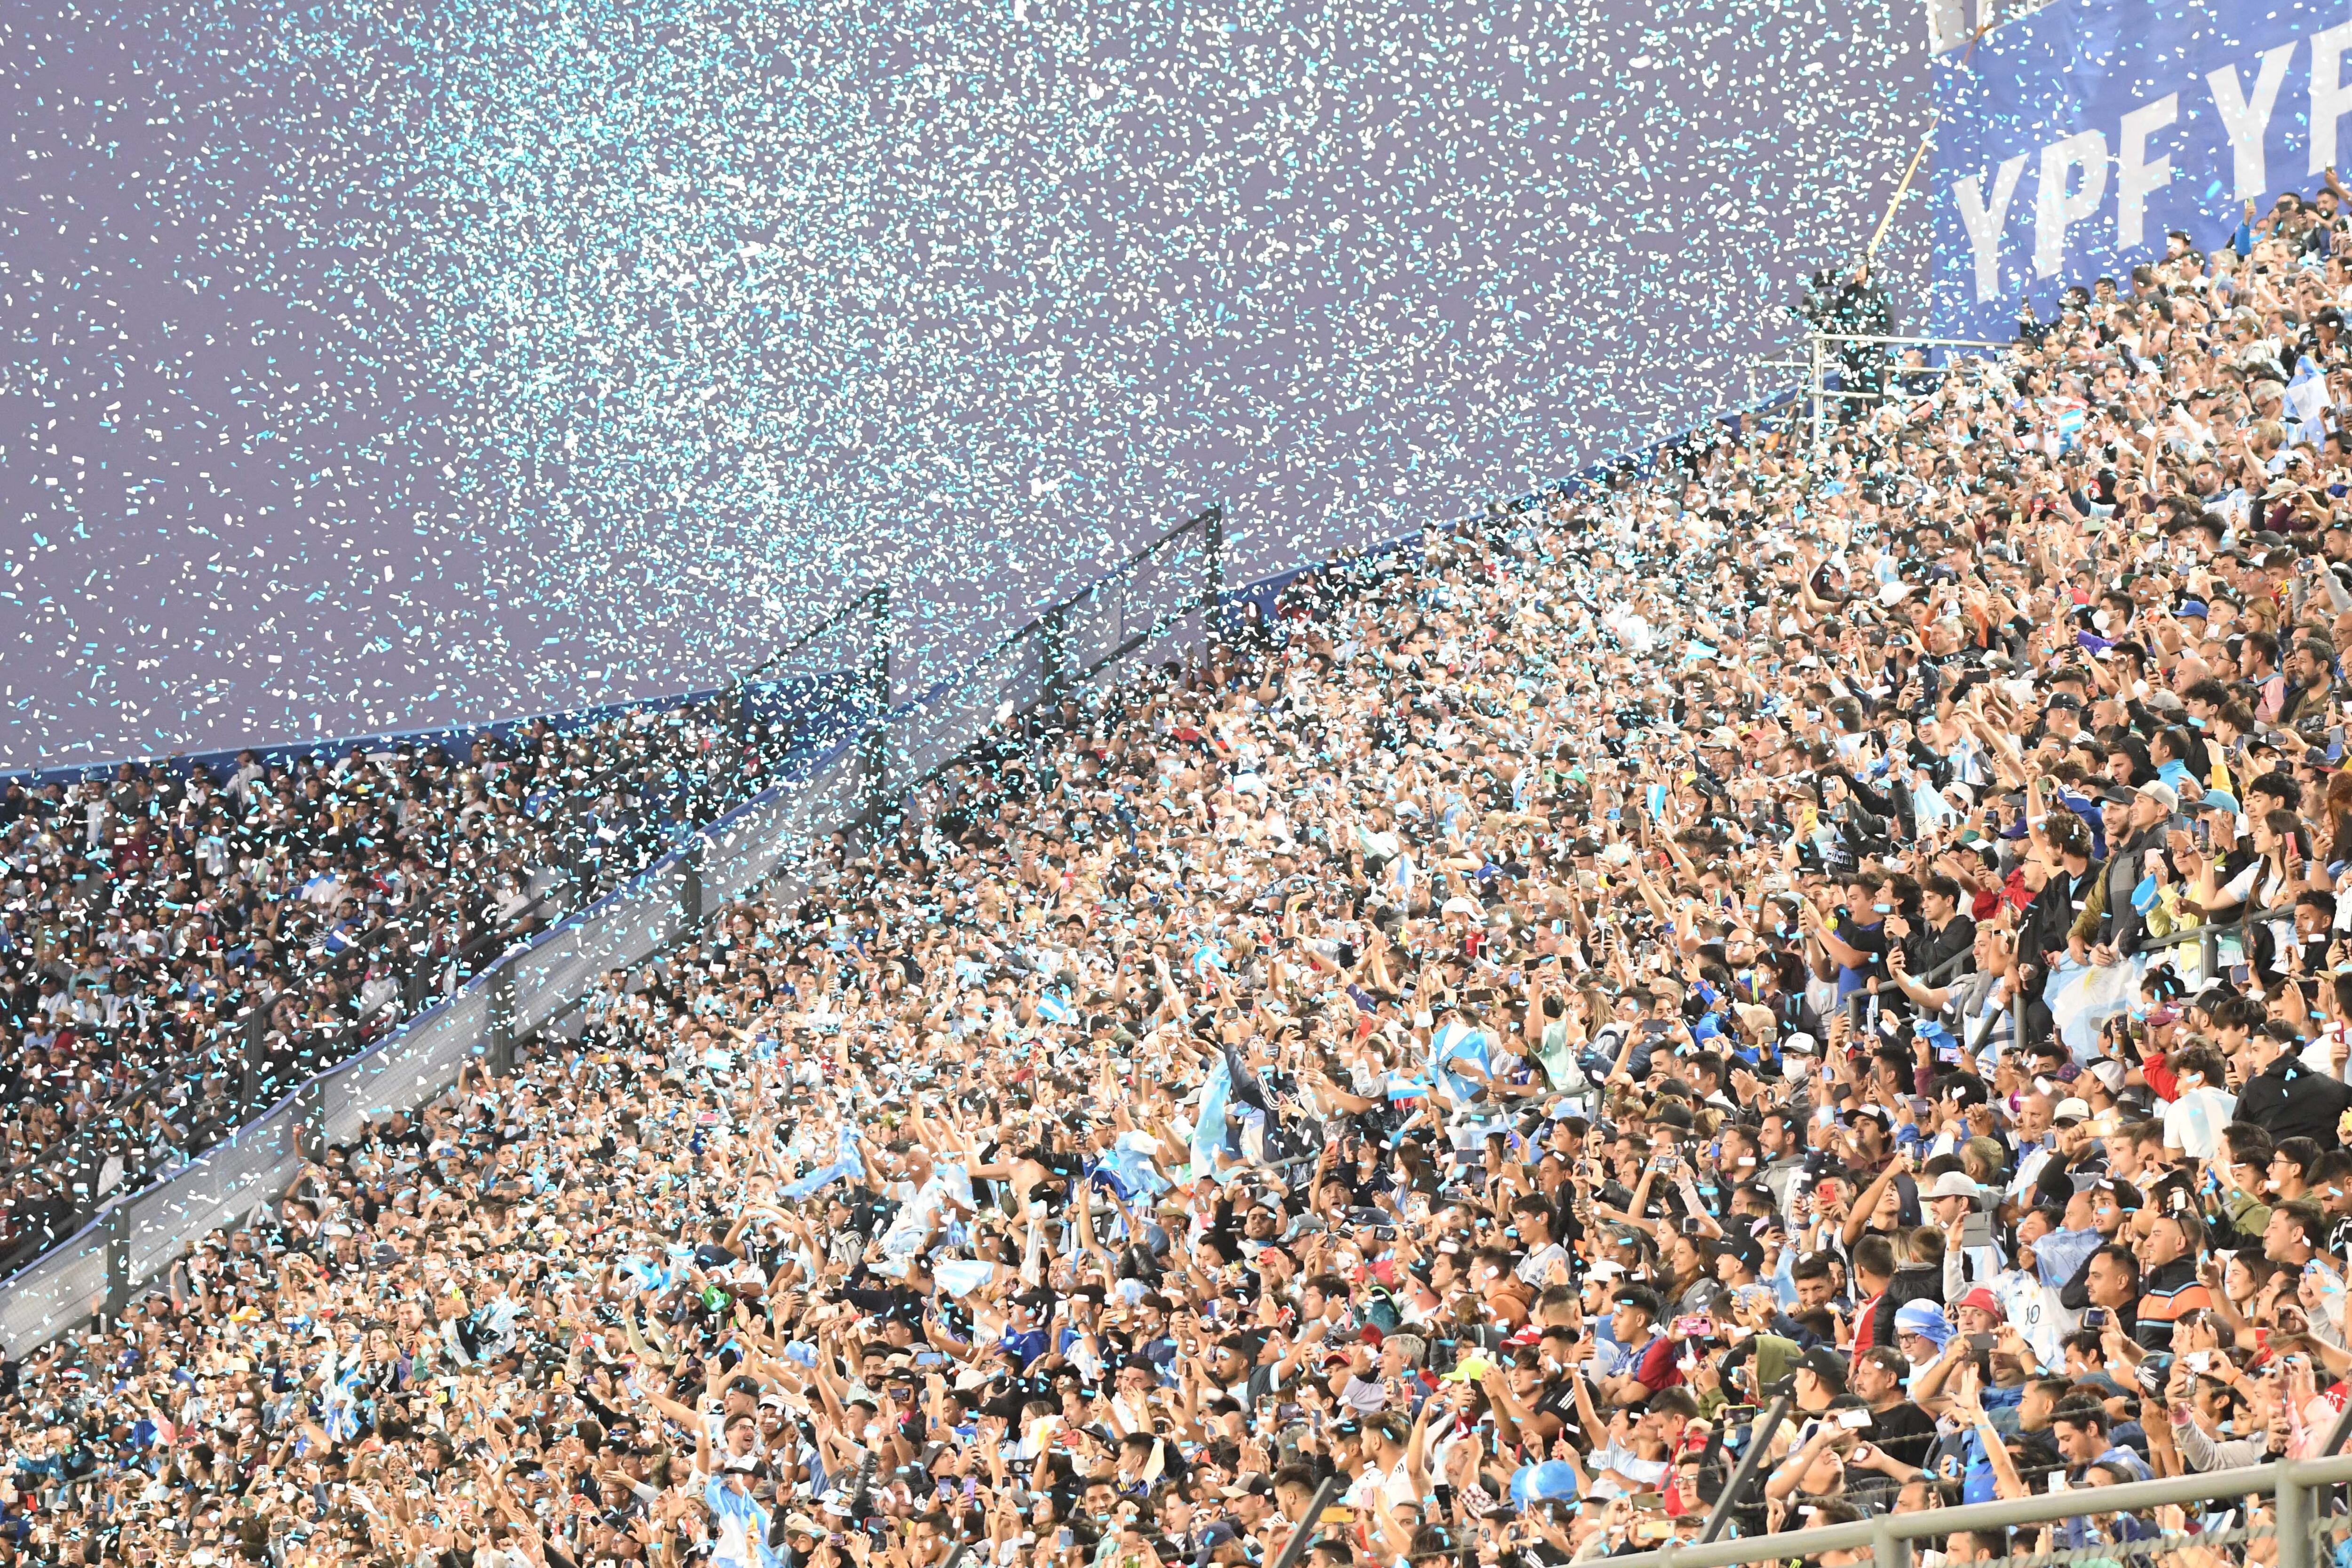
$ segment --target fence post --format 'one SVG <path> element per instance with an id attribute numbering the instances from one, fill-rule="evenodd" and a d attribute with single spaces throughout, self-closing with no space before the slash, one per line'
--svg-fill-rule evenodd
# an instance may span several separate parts
<path id="1" fill-rule="evenodd" d="M 1751 1423 L 1749 1438 L 1733 1472 L 1727 1480 L 1702 1529 L 1697 1543 L 1703 1545 L 1715 1542 L 1753 1483 L 1766 1451 L 1777 1436 L 1793 1403 L 1793 1395 L 1784 1390 L 1774 1394 L 1771 1404 Z"/>
<path id="2" fill-rule="evenodd" d="M 868 711 L 860 744 L 863 805 L 870 831 L 878 837 L 888 802 L 888 724 L 891 707 L 891 643 L 890 589 L 886 580 L 869 591 L 870 619 L 865 681 Z"/>
<path id="3" fill-rule="evenodd" d="M 1811 461 L 1820 462 L 1824 440 L 1825 361 L 1824 356 L 1825 339 L 1822 333 L 1815 331 L 1810 335 L 1810 368 L 1811 416 Z"/>
<path id="4" fill-rule="evenodd" d="M 258 1059 L 266 1046 L 268 1016 L 266 1010 L 257 1003 L 249 1009 L 246 1022 L 238 1098 L 242 1115 L 252 1115 L 258 1095 Z"/>
<path id="5" fill-rule="evenodd" d="M 1224 516 L 1221 500 L 1212 504 L 1204 515 L 1205 572 L 1203 625 L 1203 642 L 1212 646 L 1222 639 L 1223 601 L 1224 587 Z"/>
<path id="6" fill-rule="evenodd" d="M 2311 1568 L 2312 1552 L 2309 1493 L 2299 1479 L 2295 1464 L 2292 1460 L 2280 1465 L 2274 1499 L 2275 1568 Z"/>
<path id="7" fill-rule="evenodd" d="M 131 1289 L 130 1253 L 131 1226 L 128 1205 L 117 1203 L 106 1212 L 104 1222 L 106 1283 L 103 1311 L 108 1321 L 118 1323 L 127 1312 L 131 1301 Z"/>
<path id="8" fill-rule="evenodd" d="M 689 840 L 680 855 L 679 865 L 681 879 L 678 897 L 681 914 L 688 930 L 698 928 L 704 918 L 700 860 L 709 841 L 698 834 Z"/>
<path id="9" fill-rule="evenodd" d="M 1066 610 L 1061 606 L 1047 612 L 1039 624 L 1042 662 L 1044 666 L 1044 705 L 1056 713 L 1066 698 L 1071 683 L 1071 672 L 1068 656 Z"/>
<path id="10" fill-rule="evenodd" d="M 1874 1517 L 1873 1557 L 1875 1568 L 1910 1568 L 1911 1557 L 1908 1541 L 1895 1535 L 1890 1516 L 1881 1514 Z"/>
<path id="11" fill-rule="evenodd" d="M 487 1064 L 493 1077 L 509 1077 L 514 1070 L 514 1049 L 515 987 L 511 967 L 502 963 L 494 969 L 488 993 L 489 1028 Z"/>
<path id="12" fill-rule="evenodd" d="M 323 1102 L 323 1089 L 320 1082 L 314 1079 L 301 1085 L 296 1095 L 297 1119 L 295 1131 L 296 1151 L 302 1160 L 317 1163 L 322 1160 L 325 1152 Z"/>

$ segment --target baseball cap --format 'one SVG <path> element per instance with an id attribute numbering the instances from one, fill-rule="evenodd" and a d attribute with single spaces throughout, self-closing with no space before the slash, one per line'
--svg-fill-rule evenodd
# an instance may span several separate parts
<path id="1" fill-rule="evenodd" d="M 1999 1300 L 1989 1289 L 1979 1286 L 1965 1293 L 1956 1304 L 1958 1309 L 1975 1309 L 2005 1320 L 2005 1311 Z"/>

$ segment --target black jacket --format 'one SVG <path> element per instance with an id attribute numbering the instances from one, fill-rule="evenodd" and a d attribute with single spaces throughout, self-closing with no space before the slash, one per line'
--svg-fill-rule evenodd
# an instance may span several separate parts
<path id="1" fill-rule="evenodd" d="M 2165 828 L 2160 825 L 2141 830 L 2118 847 L 2110 845 L 2111 852 L 2102 879 L 2105 894 L 2106 918 L 2105 939 L 2121 957 L 2137 953 L 2146 931 L 2142 917 L 2133 900 L 2133 895 L 2153 863 L 2151 858 L 2164 855 L 2166 840 Z"/>
<path id="2" fill-rule="evenodd" d="M 2338 1122 L 2347 1107 L 2352 1107 L 2352 1089 L 2340 1080 L 2309 1070 L 2292 1050 L 2286 1050 L 2244 1086 L 2233 1119 L 2260 1125 L 2277 1142 L 2294 1136 L 2309 1137 L 2324 1151 L 2339 1148 Z"/>

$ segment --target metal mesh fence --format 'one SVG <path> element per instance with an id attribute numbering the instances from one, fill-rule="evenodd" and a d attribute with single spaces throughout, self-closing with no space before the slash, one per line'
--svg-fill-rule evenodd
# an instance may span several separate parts
<path id="1" fill-rule="evenodd" d="M 163 1271 L 190 1241 L 276 1200 L 299 1173 L 302 1162 L 298 1143 L 300 1117 L 295 1105 L 289 1103 L 257 1121 L 242 1128 L 198 1159 L 176 1179 L 130 1200 L 115 1221 L 128 1242 L 127 1278 L 133 1282 L 145 1282 Z"/>
<path id="2" fill-rule="evenodd" d="M 1173 618 L 1158 634 L 1136 643 L 1124 655 L 1101 667 L 1089 679 L 1089 684 L 1105 692 L 1151 668 L 1184 659 L 1202 648 L 1207 640 L 1205 615 L 1195 610 Z"/>
<path id="3" fill-rule="evenodd" d="M 911 787 L 958 754 L 1008 712 L 1025 709 L 1045 695 L 1048 679 L 1045 637 L 1034 627 L 1005 641 L 958 679 L 946 683 L 912 703 L 891 725 L 889 736 L 889 785 L 895 791 Z"/>
<path id="4" fill-rule="evenodd" d="M 689 922 L 683 903 L 688 872 L 679 861 L 665 861 L 585 919 L 507 961 L 506 967 L 515 989 L 514 1026 L 519 1033 L 539 1028 L 576 999 L 583 988 L 606 971 L 640 963 L 676 941 Z"/>
<path id="5" fill-rule="evenodd" d="M 702 883 L 706 899 L 720 902 L 735 899 L 767 879 L 781 862 L 805 850 L 804 814 L 799 811 L 801 791 L 795 788 L 755 803 L 722 833 L 715 832 L 709 838 L 702 863 Z"/>
<path id="6" fill-rule="evenodd" d="M 91 1314 L 104 1299 L 110 1282 L 108 1228 L 101 1219 L 87 1226 L 12 1279 L 0 1306 L 0 1338 L 10 1359 L 22 1359 L 27 1352 Z"/>
<path id="7" fill-rule="evenodd" d="M 1078 673 L 1089 678 L 1109 665 L 1124 663 L 1162 637 L 1167 627 L 1201 605 L 1212 567 L 1210 535 L 1202 520 L 1168 537 L 1132 563 L 1129 570 L 1084 592 L 1065 612 L 1065 640 L 1068 657 Z"/>
<path id="8" fill-rule="evenodd" d="M 344 1066 L 320 1082 L 322 1136 L 329 1142 L 344 1142 L 356 1135 L 371 1118 L 423 1105 L 455 1083 L 460 1067 L 480 1051 L 489 1033 L 490 1015 L 487 984 L 477 984 L 397 1033 L 380 1048 Z"/>
<path id="9" fill-rule="evenodd" d="M 861 760 L 853 749 L 833 757 L 804 786 L 798 833 L 804 843 L 822 838 L 856 819 L 861 806 L 863 784 Z"/>

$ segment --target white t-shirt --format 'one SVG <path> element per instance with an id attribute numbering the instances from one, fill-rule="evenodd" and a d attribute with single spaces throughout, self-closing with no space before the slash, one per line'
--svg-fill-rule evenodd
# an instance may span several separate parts
<path id="1" fill-rule="evenodd" d="M 2237 1098 L 2203 1084 L 2187 1090 L 2166 1107 L 2163 1116 L 2165 1147 L 2185 1151 L 2191 1158 L 2201 1161 L 2212 1158 L 2220 1146 L 2221 1131 L 2233 1117 Z"/>

